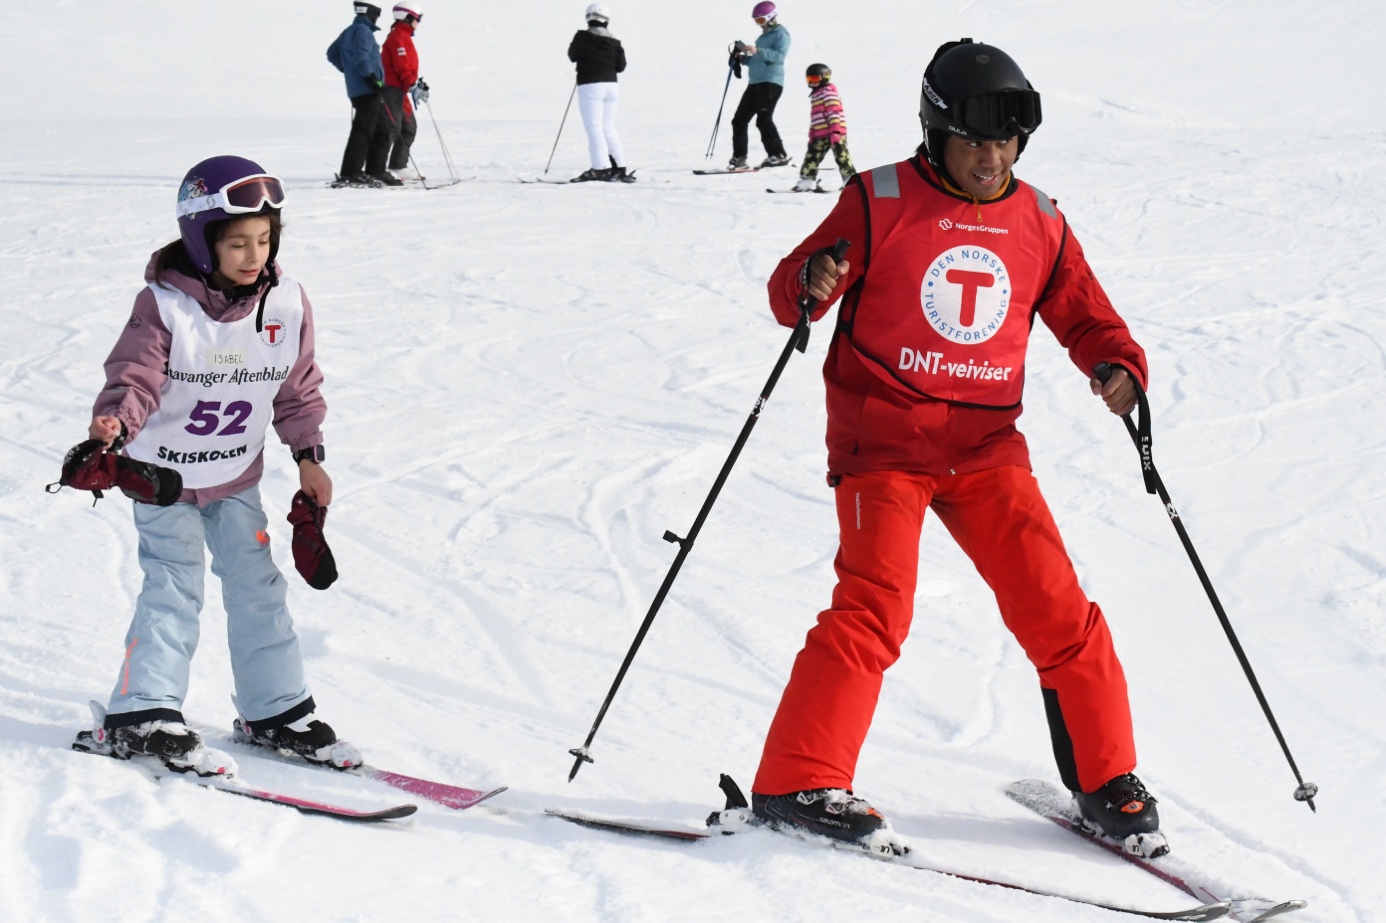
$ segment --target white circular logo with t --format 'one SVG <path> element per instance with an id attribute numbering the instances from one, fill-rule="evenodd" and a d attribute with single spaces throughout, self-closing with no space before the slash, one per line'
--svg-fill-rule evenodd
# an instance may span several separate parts
<path id="1" fill-rule="evenodd" d="M 974 345 L 988 340 L 999 331 L 1006 318 L 1011 297 L 1009 272 L 998 256 L 981 246 L 964 245 L 950 249 L 937 257 L 926 271 L 921 288 L 921 302 L 925 318 L 940 335 L 952 342 L 963 345 Z"/>

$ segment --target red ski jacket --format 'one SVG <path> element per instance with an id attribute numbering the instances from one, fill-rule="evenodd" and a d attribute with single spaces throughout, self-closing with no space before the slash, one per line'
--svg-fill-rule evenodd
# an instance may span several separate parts
<path id="1" fill-rule="evenodd" d="M 384 81 L 388 85 L 408 90 L 417 82 L 419 67 L 418 57 L 413 41 L 413 29 L 401 19 L 395 22 L 383 44 L 381 52 L 384 71 Z"/>
<path id="2" fill-rule="evenodd" d="M 1014 425 L 1021 412 L 1025 350 L 1035 314 L 1044 321 L 1086 376 L 1101 361 L 1122 365 L 1146 386 L 1146 359 L 1094 276 L 1071 229 L 1051 198 L 1013 177 L 1001 197 L 981 202 L 947 188 L 920 157 L 855 176 L 821 225 L 779 264 L 769 283 L 771 309 L 786 327 L 796 324 L 805 260 L 842 237 L 851 242 L 850 271 L 812 317 L 819 320 L 839 297 L 844 299 L 825 364 L 829 478 L 866 471 L 895 470 L 937 475 L 971 472 L 1004 465 L 1030 466 L 1027 445 Z"/>

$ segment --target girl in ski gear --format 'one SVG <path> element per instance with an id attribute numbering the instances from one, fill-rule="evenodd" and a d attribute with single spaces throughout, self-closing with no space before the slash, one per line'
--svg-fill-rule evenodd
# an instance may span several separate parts
<path id="1" fill-rule="evenodd" d="M 343 73 L 353 109 L 353 119 L 337 182 L 346 185 L 378 186 L 385 182 L 398 183 L 394 179 L 384 180 L 391 144 L 390 120 L 379 93 L 385 79 L 380 52 L 373 35 L 379 29 L 375 24 L 381 9 L 371 3 L 354 3 L 355 19 L 329 47 L 326 54 L 330 63 Z"/>
<path id="2" fill-rule="evenodd" d="M 357 765 L 361 757 L 315 717 L 297 637 L 286 605 L 287 585 L 273 559 L 259 488 L 266 432 L 270 424 L 298 461 L 302 494 L 324 509 L 331 500 L 332 482 L 321 466 L 324 414 L 311 304 L 300 286 L 277 270 L 284 186 L 258 164 L 240 157 L 220 156 L 198 163 L 185 176 L 176 201 L 180 238 L 154 254 L 145 271 L 146 284 L 106 363 L 107 381 L 94 406 L 89 436 L 109 447 L 118 441 L 135 460 L 166 466 L 181 474 L 182 492 L 171 505 L 133 504 L 143 581 L 104 722 L 79 737 L 78 746 L 121 757 L 147 752 L 203 772 L 199 737 L 186 728 L 182 713 L 203 603 L 203 545 L 211 550 L 213 571 L 221 580 L 238 712 L 260 734 L 315 761 Z"/>
<path id="3" fill-rule="evenodd" d="M 856 174 L 847 145 L 847 127 L 842 103 L 832 79 L 830 68 L 824 64 L 812 64 L 806 71 L 806 81 L 810 91 L 811 115 L 808 147 L 800 172 L 800 178 L 794 187 L 794 191 L 812 191 L 817 188 L 818 167 L 831 150 L 844 184 Z"/>
<path id="4" fill-rule="evenodd" d="M 747 65 L 749 83 L 732 118 L 733 138 L 733 156 L 727 168 L 734 170 L 746 168 L 749 147 L 748 127 L 754 116 L 767 156 L 761 167 L 785 166 L 790 161 L 773 120 L 774 109 L 783 91 L 785 77 L 784 66 L 791 40 L 789 31 L 779 23 L 777 9 L 773 3 L 762 2 L 753 7 L 752 16 L 762 33 L 755 44 L 735 43 L 736 52 Z"/>
<path id="5" fill-rule="evenodd" d="M 753 791 L 764 805 L 769 798 L 822 789 L 852 791 L 858 754 L 871 723 L 885 670 L 897 659 L 914 615 L 919 542 L 924 516 L 931 509 L 971 559 L 996 597 L 1002 618 L 1036 668 L 1061 779 L 1075 794 L 1137 790 L 1136 757 L 1126 683 L 1104 615 L 1085 595 L 1031 470 L 1025 439 L 1016 429 L 1032 318 L 1038 314 L 1086 376 L 1103 361 L 1123 369 L 1096 391 L 1115 413 L 1129 412 L 1135 393 L 1130 377 L 1146 383 L 1146 358 L 1096 280 L 1071 229 L 1051 198 L 1011 174 L 1021 135 L 1038 126 L 1038 100 L 1017 100 L 1016 92 L 1034 93 L 1002 50 L 971 43 L 951 43 L 940 50 L 926 75 L 925 97 L 943 100 L 942 118 L 953 117 L 943 149 L 855 176 L 826 220 L 781 263 L 768 283 L 772 310 L 781 324 L 795 325 L 803 295 L 821 299 L 814 320 L 843 298 L 826 365 L 829 483 L 835 490 L 840 539 L 832 601 L 809 632 L 770 728 Z M 1139 798 L 1082 797 L 1078 803 L 1096 826 L 1150 856 L 1166 850 L 1153 800 L 1141 788 Z M 826 835 L 856 838 L 816 807 L 831 800 L 799 799 L 795 823 Z M 827 253 L 839 237 L 854 241 L 857 257 L 837 264 Z"/>
<path id="6" fill-rule="evenodd" d="M 586 9 L 587 29 L 576 33 L 568 48 L 568 58 L 576 65 L 578 102 L 589 143 L 590 168 L 578 177 L 579 181 L 623 180 L 628 176 L 620 140 L 615 127 L 619 97 L 617 76 L 626 69 L 626 57 L 621 42 L 612 35 L 608 28 L 610 15 L 604 5 L 595 2 Z"/>
<path id="7" fill-rule="evenodd" d="M 397 173 L 408 168 L 411 148 L 417 134 L 417 122 L 411 92 L 419 82 L 419 59 L 412 39 L 422 18 L 422 11 L 418 2 L 397 3 L 393 10 L 395 20 L 381 50 L 384 85 L 380 92 L 388 117 L 392 146 L 387 165 L 389 171 Z"/>

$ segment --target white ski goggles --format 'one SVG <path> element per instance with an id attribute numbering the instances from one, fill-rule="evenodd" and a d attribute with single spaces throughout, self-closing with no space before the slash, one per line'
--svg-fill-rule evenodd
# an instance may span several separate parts
<path id="1" fill-rule="evenodd" d="M 228 183 L 216 192 L 179 201 L 177 208 L 177 217 L 184 217 L 219 208 L 227 214 L 250 214 L 259 212 L 267 205 L 277 209 L 283 206 L 286 196 L 282 180 L 269 174 L 257 174 Z"/>

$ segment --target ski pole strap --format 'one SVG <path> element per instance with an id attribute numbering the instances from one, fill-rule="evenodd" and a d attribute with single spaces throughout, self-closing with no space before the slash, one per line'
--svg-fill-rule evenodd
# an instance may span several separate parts
<path id="1" fill-rule="evenodd" d="M 1138 421 L 1133 423 L 1130 413 L 1122 415 L 1124 422 L 1141 458 L 1143 481 L 1148 494 L 1158 494 L 1159 479 L 1153 462 L 1153 440 L 1151 428 L 1151 413 L 1147 396 L 1136 376 L 1127 370 L 1136 390 L 1138 405 Z M 1094 367 L 1094 374 L 1101 383 L 1105 384 L 1120 366 L 1103 362 Z"/>
<path id="2" fill-rule="evenodd" d="M 799 352 L 805 352 L 809 338 L 808 320 L 813 311 L 819 306 L 819 299 L 808 296 L 806 292 L 813 262 L 821 255 L 828 255 L 833 261 L 835 265 L 844 259 L 850 247 L 850 242 L 843 238 L 838 238 L 832 249 L 824 248 L 816 251 L 805 261 L 800 282 L 802 293 L 799 300 L 800 323 L 805 329 L 796 346 Z"/>

